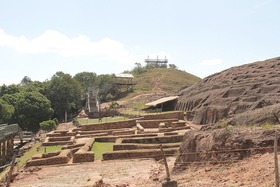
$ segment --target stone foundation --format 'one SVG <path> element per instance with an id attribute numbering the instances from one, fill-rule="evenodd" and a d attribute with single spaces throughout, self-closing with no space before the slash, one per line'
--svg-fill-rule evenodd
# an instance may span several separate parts
<path id="1" fill-rule="evenodd" d="M 130 138 L 126 138 L 122 139 L 122 143 L 132 143 L 149 144 L 156 144 L 171 143 L 182 142 L 183 138 L 183 135 L 174 135 L 172 136 L 166 136 L 158 137 L 160 136 L 154 137 L 146 137 Z"/>
<path id="2" fill-rule="evenodd" d="M 122 143 L 120 144 L 115 144 L 113 145 L 113 149 L 114 151 L 123 150 L 127 150 L 144 149 L 160 149 L 160 146 L 161 144 L 138 144 L 126 143 Z M 166 148 L 179 148 L 181 144 L 182 143 L 170 143 L 168 144 L 163 144 L 162 143 L 162 147 L 165 149 Z"/>
<path id="3" fill-rule="evenodd" d="M 179 120 L 177 119 L 173 118 L 175 119 L 163 119 L 147 120 L 137 120 L 137 124 L 138 123 L 144 128 L 159 128 L 159 124 L 162 123 L 166 123 L 164 124 L 168 127 L 171 127 L 172 122 L 176 122 Z"/>
<path id="4" fill-rule="evenodd" d="M 95 142 L 95 139 L 89 139 L 85 144 L 84 146 L 83 146 L 74 154 L 73 159 L 73 163 L 89 162 L 93 162 L 94 160 L 94 155 L 93 151 L 91 151 L 93 143 Z"/>
<path id="5" fill-rule="evenodd" d="M 81 126 L 81 130 L 84 131 L 102 130 L 114 129 L 131 128 L 135 126 L 136 124 L 136 120 L 134 119 L 132 120 L 128 120 L 115 122 L 107 123 L 94 124 L 90 125 L 85 125 Z"/>
<path id="6" fill-rule="evenodd" d="M 144 149 L 140 150 L 132 150 L 126 151 L 128 150 L 122 151 L 118 151 L 108 152 L 103 154 L 103 160 L 111 160 L 122 159 L 126 159 L 145 158 L 153 158 L 158 159 L 162 158 L 162 154 L 160 149 Z M 178 151 L 178 148 L 171 148 L 167 149 L 164 149 L 164 154 L 167 156 L 171 156 L 175 155 Z"/>
<path id="7" fill-rule="evenodd" d="M 27 168 L 29 166 L 34 166 L 49 165 L 66 164 L 67 164 L 72 157 L 72 150 L 68 149 L 67 150 L 63 150 L 56 156 L 44 158 L 41 155 L 41 158 L 39 158 L 33 159 L 27 162 L 26 164 Z"/>
<path id="8" fill-rule="evenodd" d="M 143 120 L 147 120 L 162 119 L 175 119 L 184 120 L 184 112 L 180 111 L 173 111 L 175 112 L 171 112 L 156 114 L 147 114 L 143 116 Z"/>

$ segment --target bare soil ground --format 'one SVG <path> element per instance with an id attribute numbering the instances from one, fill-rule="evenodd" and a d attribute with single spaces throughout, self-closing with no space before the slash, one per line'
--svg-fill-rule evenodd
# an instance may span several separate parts
<path id="1" fill-rule="evenodd" d="M 11 186 L 14 187 L 50 187 L 54 186 L 75 187 L 85 186 L 92 176 L 101 175 L 103 178 L 104 185 L 109 187 L 116 186 L 143 187 L 161 187 L 161 182 L 165 177 L 165 171 L 164 166 L 161 161 L 156 161 L 152 159 L 134 159 L 132 160 L 98 161 L 92 163 L 88 163 L 71 165 L 53 166 L 37 167 L 21 169 L 18 172 L 19 174 Z M 235 163 L 220 164 L 216 165 L 205 164 L 198 166 L 191 165 L 188 169 L 177 173 L 172 173 L 172 179 L 177 181 L 179 187 L 235 187 L 239 186 L 250 187 L 257 186 L 270 187 L 274 185 L 274 165 L 273 154 L 269 153 L 261 155 L 257 155 L 240 161 Z M 171 171 L 174 164 L 175 158 L 169 156 L 168 161 Z"/>

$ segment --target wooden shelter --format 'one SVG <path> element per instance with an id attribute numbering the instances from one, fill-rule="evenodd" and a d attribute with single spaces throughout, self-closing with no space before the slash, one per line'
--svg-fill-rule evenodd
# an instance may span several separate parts
<path id="1" fill-rule="evenodd" d="M 149 103 L 145 104 L 145 106 L 146 106 L 150 109 L 157 109 L 155 110 L 159 109 L 161 111 L 173 111 L 176 105 L 178 98 L 178 96 L 168 96 L 170 97 L 165 97 Z"/>

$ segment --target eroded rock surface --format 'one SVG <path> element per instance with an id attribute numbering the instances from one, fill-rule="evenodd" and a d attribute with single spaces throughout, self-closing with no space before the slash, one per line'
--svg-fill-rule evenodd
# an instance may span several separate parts
<path id="1" fill-rule="evenodd" d="M 202 80 L 196 84 L 182 91 L 176 107 L 177 110 L 187 111 L 191 113 L 190 117 L 196 124 L 212 124 L 217 122 L 217 121 L 226 117 L 231 117 L 244 112 L 267 107 L 275 104 L 280 103 L 280 57 L 231 68 L 221 72 L 212 75 Z"/>
<path id="2" fill-rule="evenodd" d="M 275 129 L 263 129 L 259 128 L 255 129 L 240 129 L 232 128 L 226 129 L 222 128 L 224 129 L 220 129 L 201 131 L 190 131 L 185 134 L 184 139 L 181 145 L 180 149 L 180 153 L 176 160 L 176 168 L 183 168 L 187 167 L 193 163 L 200 163 L 204 164 L 209 163 L 225 163 L 233 161 L 237 161 L 254 154 L 259 153 L 272 152 L 274 143 L 275 135 Z M 278 138 L 278 144 L 280 142 Z"/>

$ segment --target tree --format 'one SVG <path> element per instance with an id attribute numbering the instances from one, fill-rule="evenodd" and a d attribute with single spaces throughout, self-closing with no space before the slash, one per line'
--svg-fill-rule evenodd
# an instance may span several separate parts
<path id="1" fill-rule="evenodd" d="M 36 91 L 42 93 L 40 94 L 46 95 L 46 82 L 45 82 L 34 81 L 28 84 L 28 85 L 23 87 L 23 90 L 29 92 Z"/>
<path id="2" fill-rule="evenodd" d="M 18 85 L 13 84 L 8 86 L 6 86 L 5 84 L 1 86 L 0 93 L 0 97 L 4 95 L 5 94 L 13 94 L 18 93 L 23 89 Z"/>
<path id="3" fill-rule="evenodd" d="M 88 88 L 96 88 L 97 84 L 97 75 L 95 73 L 89 72 L 80 72 L 82 73 L 77 73 L 73 78 L 79 82 L 82 86 L 85 92 L 88 91 Z"/>
<path id="4" fill-rule="evenodd" d="M 22 86 L 27 86 L 32 83 L 31 77 L 30 79 L 28 76 L 24 76 L 24 77 L 21 81 L 19 85 Z"/>
<path id="5" fill-rule="evenodd" d="M 106 98 L 107 95 L 110 94 L 111 94 L 112 98 L 111 96 L 110 100 L 117 94 L 118 90 L 116 86 L 114 84 L 113 79 L 113 75 L 106 74 L 104 75 L 99 75 L 97 81 L 98 79 L 98 84 L 100 99 L 102 101 L 107 101 Z"/>
<path id="6" fill-rule="evenodd" d="M 22 92 L 18 95 L 18 99 L 15 104 L 15 117 L 17 121 L 17 122 L 21 127 L 21 128 L 26 130 L 30 130 L 34 132 L 36 132 L 40 129 L 39 123 L 46 120 L 49 120 L 53 114 L 53 110 L 51 107 L 51 103 L 45 96 L 38 92 Z"/>
<path id="7" fill-rule="evenodd" d="M 82 94 L 82 88 L 78 81 L 72 78 L 71 75 L 63 73 L 64 72 L 57 72 L 48 83 L 48 84 L 46 88 L 46 92 L 47 98 L 51 101 L 52 107 L 54 110 L 54 117 L 58 118 L 60 120 L 67 118 L 67 116 L 71 119 L 76 115 L 77 115 L 81 108 Z"/>
<path id="8" fill-rule="evenodd" d="M 146 67 L 142 67 L 141 63 L 137 63 L 136 61 L 135 66 L 132 71 L 133 74 L 136 75 L 144 73 L 147 71 Z"/>
<path id="9" fill-rule="evenodd" d="M 14 107 L 11 105 L 10 105 L 5 101 L 1 99 L 0 100 L 0 124 L 5 123 L 9 123 L 11 120 L 14 114 Z"/>

